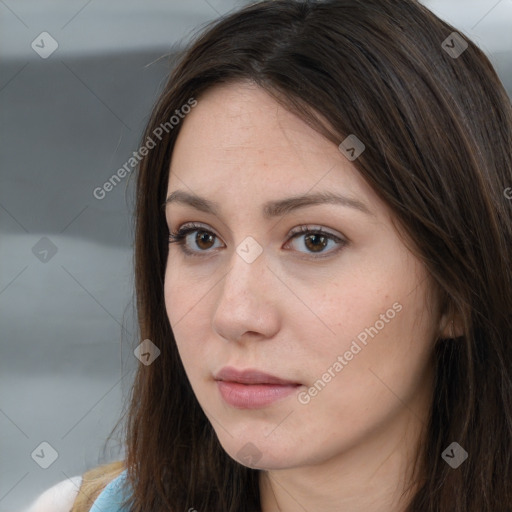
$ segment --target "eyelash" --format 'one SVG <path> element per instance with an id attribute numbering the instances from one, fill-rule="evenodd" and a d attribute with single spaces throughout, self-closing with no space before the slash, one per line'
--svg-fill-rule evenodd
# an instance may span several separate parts
<path id="1" fill-rule="evenodd" d="M 187 235 L 195 231 L 201 231 L 212 235 L 217 238 L 219 238 L 214 233 L 204 228 L 203 226 L 192 223 L 181 226 L 177 231 L 169 233 L 168 238 L 169 243 L 177 243 L 185 254 L 195 257 L 206 257 L 200 253 L 210 252 L 208 251 L 192 251 L 185 246 L 185 240 Z M 339 252 L 349 242 L 319 228 L 311 229 L 307 226 L 299 226 L 290 233 L 290 238 L 293 239 L 305 234 L 319 234 L 324 236 L 328 239 L 336 242 L 340 244 L 339 248 L 327 252 L 326 254 L 318 255 L 311 254 L 311 259 L 320 259 L 329 257 Z"/>

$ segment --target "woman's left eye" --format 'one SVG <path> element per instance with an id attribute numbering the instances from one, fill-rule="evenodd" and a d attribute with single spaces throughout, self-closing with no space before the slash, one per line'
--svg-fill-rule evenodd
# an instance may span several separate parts
<path id="1" fill-rule="evenodd" d="M 308 226 L 301 226 L 290 231 L 290 240 L 302 238 L 301 245 L 307 249 L 313 258 L 321 258 L 329 256 L 336 253 L 349 242 L 331 233 L 326 232 L 321 228 L 312 228 Z M 181 226 L 176 232 L 169 233 L 169 243 L 177 243 L 185 254 L 192 256 L 198 256 L 202 257 L 205 252 L 212 248 L 211 244 L 217 236 L 212 232 L 199 225 L 189 224 Z M 186 241 L 191 233 L 197 233 L 192 241 L 203 250 L 191 250 Z M 328 251 L 326 255 L 324 249 L 329 245 L 329 241 L 339 248 Z"/>

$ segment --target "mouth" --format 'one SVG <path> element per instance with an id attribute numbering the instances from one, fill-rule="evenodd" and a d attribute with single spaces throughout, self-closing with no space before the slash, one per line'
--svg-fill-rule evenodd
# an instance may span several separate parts
<path id="1" fill-rule="evenodd" d="M 213 377 L 218 381 L 231 382 L 249 385 L 265 384 L 270 385 L 281 385 L 285 386 L 294 385 L 301 385 L 301 383 L 283 379 L 277 377 L 262 371 L 250 369 L 244 370 L 238 370 L 235 368 L 227 366 L 223 368 Z"/>
<path id="2" fill-rule="evenodd" d="M 292 393 L 303 384 L 280 378 L 258 370 L 251 369 L 242 371 L 231 367 L 225 367 L 214 376 L 220 393 L 224 401 L 228 404 L 236 408 L 243 409 L 249 409 L 265 407 L 292 394 Z"/>

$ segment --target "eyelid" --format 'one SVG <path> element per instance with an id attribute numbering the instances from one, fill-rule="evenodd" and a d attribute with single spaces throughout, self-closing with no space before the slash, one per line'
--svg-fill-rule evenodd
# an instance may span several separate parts
<path id="1" fill-rule="evenodd" d="M 336 238 L 345 240 L 345 237 L 342 236 L 327 230 L 323 227 L 319 225 L 304 224 L 292 229 L 288 234 L 288 236 L 294 236 L 295 234 L 299 234 L 311 231 L 318 232 L 324 234 L 329 235 Z"/>

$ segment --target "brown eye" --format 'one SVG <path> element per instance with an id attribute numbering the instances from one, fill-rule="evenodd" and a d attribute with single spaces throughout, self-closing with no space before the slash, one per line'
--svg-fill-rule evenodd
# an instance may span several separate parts
<path id="1" fill-rule="evenodd" d="M 303 239 L 303 245 L 312 256 L 314 258 L 320 258 L 327 257 L 335 253 L 347 244 L 347 241 L 331 233 L 326 232 L 321 228 L 314 229 L 307 226 L 301 226 L 291 234 L 293 239 Z M 325 250 L 328 245 L 332 241 L 334 246 L 339 245 L 338 249 L 330 250 Z M 319 256 L 315 256 L 315 254 L 322 254 Z"/>
<path id="2" fill-rule="evenodd" d="M 197 231 L 197 235 L 196 235 L 194 243 L 196 243 L 199 248 L 206 250 L 211 248 L 211 244 L 215 236 L 215 235 L 210 233 L 206 231 Z M 206 247 L 203 245 L 204 243 Z"/>
<path id="3" fill-rule="evenodd" d="M 202 253 L 207 253 L 212 247 L 211 243 L 215 240 L 216 235 L 208 230 L 201 226 L 188 224 L 188 225 L 182 227 L 175 232 L 171 232 L 169 235 L 169 243 L 177 243 L 181 248 L 184 254 L 192 256 L 202 256 Z M 197 233 L 195 237 L 189 237 L 189 235 L 193 233 Z M 191 246 L 199 249 L 190 249 Z"/>
<path id="4" fill-rule="evenodd" d="M 331 233 L 326 232 L 321 228 L 311 228 L 307 226 L 301 226 L 291 233 L 291 239 L 293 240 L 302 238 L 306 251 L 297 251 L 313 258 L 321 258 L 330 256 L 336 253 L 349 242 Z M 181 227 L 177 232 L 173 232 L 169 234 L 169 243 L 177 243 L 181 248 L 184 254 L 192 256 L 204 256 L 210 253 L 217 235 L 199 225 L 189 224 Z M 325 250 L 331 241 L 333 246 L 339 246 L 333 250 Z M 196 233 L 195 237 L 189 237 L 191 233 Z"/>
<path id="5" fill-rule="evenodd" d="M 305 243 L 306 247 L 314 252 L 320 252 L 327 246 L 328 242 L 328 238 L 322 235 L 316 234 L 310 234 L 305 236 Z"/>

